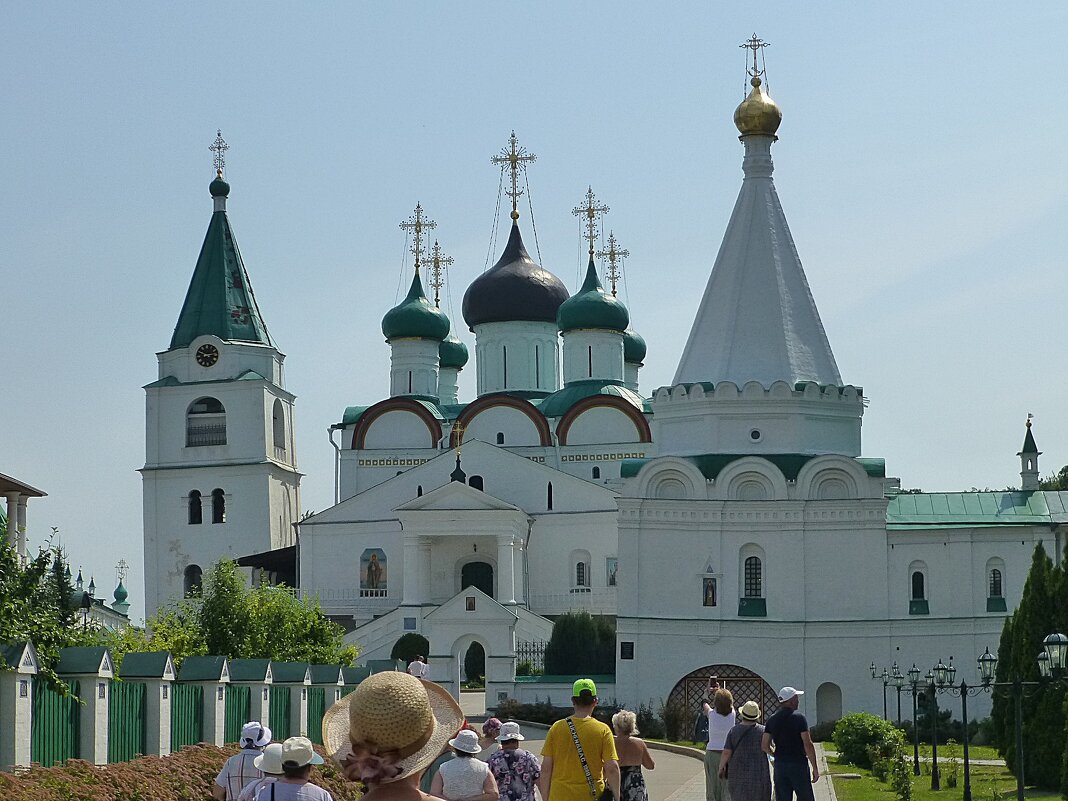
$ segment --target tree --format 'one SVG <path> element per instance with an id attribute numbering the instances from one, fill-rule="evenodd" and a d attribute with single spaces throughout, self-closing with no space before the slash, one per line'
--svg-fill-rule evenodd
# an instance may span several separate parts
<path id="1" fill-rule="evenodd" d="M 570 675 L 581 674 L 596 675 L 615 674 L 615 630 L 613 624 L 603 616 L 593 617 L 585 611 L 567 613 L 556 619 L 550 639 L 546 646 L 544 659 L 545 673 L 552 675 Z"/>
<path id="2" fill-rule="evenodd" d="M 467 681 L 471 683 L 478 682 L 485 673 L 485 663 L 486 655 L 484 647 L 477 641 L 471 644 L 467 650 L 464 659 L 464 671 Z"/>
<path id="3" fill-rule="evenodd" d="M 1039 489 L 1047 491 L 1061 491 L 1068 490 L 1068 465 L 1064 465 L 1057 473 L 1048 476 L 1039 481 Z"/>
<path id="4" fill-rule="evenodd" d="M 415 632 L 407 632 L 398 639 L 391 650 L 390 658 L 395 660 L 399 659 L 407 665 L 418 656 L 429 656 L 429 642 L 425 637 Z"/>
<path id="5" fill-rule="evenodd" d="M 169 650 L 178 665 L 185 656 L 211 654 L 237 658 L 268 658 L 272 660 L 351 665 L 358 654 L 357 648 L 343 643 L 344 629 L 324 616 L 317 598 L 299 598 L 287 587 L 262 584 L 250 589 L 246 586 L 236 562 L 222 559 L 210 569 L 204 578 L 202 597 L 184 599 L 175 607 L 163 609 L 146 621 L 147 632 L 101 632 L 101 640 L 110 647 L 118 664 L 127 651 Z"/>

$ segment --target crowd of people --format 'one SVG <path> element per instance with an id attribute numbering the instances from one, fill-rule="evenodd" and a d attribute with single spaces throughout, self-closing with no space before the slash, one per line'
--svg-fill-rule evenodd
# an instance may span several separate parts
<path id="1" fill-rule="evenodd" d="M 460 707 L 444 688 L 424 678 L 426 663 L 419 658 L 404 672 L 385 672 L 372 675 L 328 710 L 323 720 L 323 744 L 346 778 L 364 785 L 364 801 L 535 801 L 535 789 L 543 801 L 649 801 L 643 770 L 655 769 L 653 757 L 638 732 L 635 713 L 623 709 L 611 717 L 611 728 L 593 717 L 598 701 L 596 684 L 586 677 L 573 682 L 572 714 L 550 726 L 539 757 L 522 747 L 525 738 L 518 723 L 490 718 L 478 729 L 466 721 Z M 806 719 L 797 711 L 802 690 L 784 686 L 779 693 L 780 709 L 762 725 L 760 705 L 750 699 L 736 708 L 733 695 L 713 677 L 702 713 L 708 724 L 705 758 L 706 801 L 771 801 L 774 776 L 775 801 L 813 801 L 812 785 L 820 775 Z M 239 752 L 227 760 L 216 779 L 212 794 L 217 801 L 333 801 L 331 794 L 311 781 L 311 769 L 324 761 L 306 737 L 294 737 L 273 744 L 271 729 L 254 720 L 243 727 Z"/>

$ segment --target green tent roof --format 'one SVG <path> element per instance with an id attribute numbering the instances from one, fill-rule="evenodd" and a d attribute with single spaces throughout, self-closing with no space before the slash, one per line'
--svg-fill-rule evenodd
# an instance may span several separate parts
<path id="1" fill-rule="evenodd" d="M 155 652 L 147 652 L 127 653 L 122 660 L 120 674 L 121 679 L 149 678 L 156 679 L 163 679 L 170 656 L 169 651 L 157 651 Z"/>
<path id="2" fill-rule="evenodd" d="M 598 379 L 571 382 L 563 388 L 545 397 L 537 407 L 548 418 L 555 418 L 563 415 L 578 402 L 587 398 L 597 396 L 617 396 L 631 403 L 640 411 L 644 411 L 644 403 L 642 397 L 618 381 L 608 381 Z"/>
<path id="3" fill-rule="evenodd" d="M 248 276 L 226 213 L 223 207 L 213 213 L 207 232 L 170 345 L 171 349 L 186 347 L 199 336 L 211 334 L 225 341 L 240 341 L 273 345 L 257 305 Z"/>
<path id="4" fill-rule="evenodd" d="M 271 667 L 271 659 L 233 659 L 229 664 L 231 682 L 264 682 Z"/>
<path id="5" fill-rule="evenodd" d="M 890 498 L 887 511 L 887 525 L 891 528 L 931 527 L 936 526 L 977 526 L 1048 525 L 1068 521 L 1068 492 L 1036 492 L 1013 491 L 1007 492 L 911 493 L 901 493 Z"/>

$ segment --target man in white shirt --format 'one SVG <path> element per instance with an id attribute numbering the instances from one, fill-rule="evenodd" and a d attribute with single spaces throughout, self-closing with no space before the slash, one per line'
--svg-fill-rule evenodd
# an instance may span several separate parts
<path id="1" fill-rule="evenodd" d="M 262 772 L 253 763 L 272 739 L 271 729 L 257 721 L 250 721 L 243 726 L 240 738 L 241 751 L 228 759 L 218 775 L 212 788 L 212 797 L 218 801 L 235 801 L 248 783 L 263 776 Z"/>
<path id="2" fill-rule="evenodd" d="M 425 679 L 430 668 L 426 663 L 425 656 L 419 655 L 408 664 L 407 669 L 407 673 L 417 678 Z"/>

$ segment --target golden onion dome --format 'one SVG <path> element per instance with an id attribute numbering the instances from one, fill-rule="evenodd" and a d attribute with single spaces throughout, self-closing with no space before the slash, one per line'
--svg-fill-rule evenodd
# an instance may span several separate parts
<path id="1" fill-rule="evenodd" d="M 752 90 L 748 97 L 738 106 L 734 114 L 734 123 L 742 135 L 774 135 L 781 123 L 782 117 L 781 111 L 777 105 L 763 89 L 761 79 L 755 75 L 751 80 Z"/>

